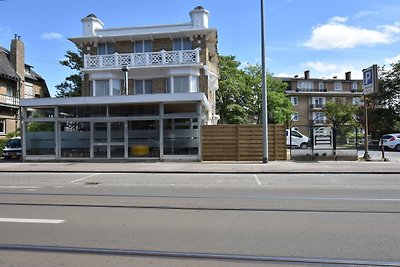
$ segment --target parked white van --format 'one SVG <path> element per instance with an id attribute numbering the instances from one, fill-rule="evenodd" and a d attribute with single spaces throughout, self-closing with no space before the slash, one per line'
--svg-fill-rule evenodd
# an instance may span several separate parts
<path id="1" fill-rule="evenodd" d="M 288 147 L 292 146 L 293 147 L 304 149 L 306 149 L 309 145 L 310 140 L 309 138 L 298 131 L 296 130 L 292 130 L 286 129 L 286 143 Z M 290 137 L 291 135 L 291 139 L 290 141 Z"/>

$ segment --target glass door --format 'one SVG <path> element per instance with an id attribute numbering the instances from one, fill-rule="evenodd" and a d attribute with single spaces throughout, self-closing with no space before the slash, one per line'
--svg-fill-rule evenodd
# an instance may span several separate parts
<path id="1" fill-rule="evenodd" d="M 108 137 L 107 130 L 107 123 L 105 122 L 94 122 L 93 125 L 93 154 L 94 158 L 108 158 L 108 151 L 107 146 L 108 148 L 107 135 Z"/>
<path id="2" fill-rule="evenodd" d="M 111 158 L 125 158 L 125 123 L 123 122 L 110 122 L 110 154 Z"/>

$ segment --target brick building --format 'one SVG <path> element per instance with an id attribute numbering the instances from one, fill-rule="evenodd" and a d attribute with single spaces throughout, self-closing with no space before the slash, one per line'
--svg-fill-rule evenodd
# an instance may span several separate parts
<path id="1" fill-rule="evenodd" d="M 208 26 L 209 12 L 200 6 L 189 12 L 191 21 L 187 23 L 150 26 L 112 28 L 105 28 L 103 22 L 93 14 L 82 19 L 82 35 L 68 39 L 82 49 L 84 62 L 82 96 L 69 98 L 23 101 L 23 126 L 25 141 L 23 152 L 24 159 L 150 159 L 166 160 L 171 159 L 200 159 L 200 124 L 216 124 L 219 118 L 215 110 L 215 92 L 218 87 L 218 77 L 217 30 Z"/>
<path id="2" fill-rule="evenodd" d="M 10 51 L 0 46 L 0 138 L 19 129 L 19 109 L 20 99 L 29 98 L 50 97 L 49 92 L 45 80 L 40 75 L 33 71 L 32 66 L 25 63 L 24 44 L 18 35 L 11 42 Z"/>
<path id="3" fill-rule="evenodd" d="M 351 72 L 345 73 L 345 79 L 338 79 L 336 76 L 330 79 L 320 78 L 310 78 L 310 71 L 306 70 L 304 73 L 304 77 L 293 77 L 277 78 L 288 84 L 286 92 L 293 105 L 294 112 L 290 124 L 291 127 L 307 135 L 309 134 L 310 127 L 321 126 L 327 126 L 327 121 L 324 112 L 326 102 L 340 100 L 357 105 L 362 104 L 362 80 L 354 79 L 351 78 Z"/>

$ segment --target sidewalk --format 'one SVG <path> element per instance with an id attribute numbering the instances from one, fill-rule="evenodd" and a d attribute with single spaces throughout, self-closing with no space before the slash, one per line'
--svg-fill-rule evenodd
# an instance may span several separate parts
<path id="1" fill-rule="evenodd" d="M 399 162 L 385 162 L 376 160 L 367 162 L 361 161 L 331 161 L 309 162 L 279 161 L 271 161 L 266 164 L 259 162 L 252 162 L 248 163 L 238 162 L 96 162 L 22 162 L 0 161 L 0 172 L 67 172 L 102 173 L 375 173 L 400 174 L 400 166 Z"/>

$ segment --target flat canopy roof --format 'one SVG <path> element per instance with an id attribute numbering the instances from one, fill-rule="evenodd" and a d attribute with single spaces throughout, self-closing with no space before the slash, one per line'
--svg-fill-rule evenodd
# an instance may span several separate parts
<path id="1" fill-rule="evenodd" d="M 209 110 L 211 110 L 211 105 L 204 94 L 205 93 L 161 93 L 157 94 L 130 95 L 110 96 L 99 96 L 77 97 L 53 98 L 42 98 L 20 99 L 20 107 L 42 107 L 61 106 L 94 105 L 106 105 L 129 104 L 147 104 L 156 103 L 175 104 L 193 102 L 200 102 Z"/>

